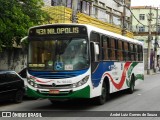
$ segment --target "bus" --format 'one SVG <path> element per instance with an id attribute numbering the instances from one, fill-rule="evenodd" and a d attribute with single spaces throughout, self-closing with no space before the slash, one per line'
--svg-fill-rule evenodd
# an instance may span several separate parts
<path id="1" fill-rule="evenodd" d="M 98 104 L 104 104 L 107 99 L 109 99 L 110 94 L 118 91 L 126 89 L 129 93 L 133 93 L 135 85 L 139 83 L 144 80 L 143 48 L 143 45 L 140 41 L 133 39 L 111 32 L 90 25 L 82 24 L 76 24 L 72 23 L 70 24 L 52 24 L 36 26 L 29 29 L 28 40 L 27 84 L 27 94 L 32 97 L 41 98 L 45 98 L 49 99 L 53 103 L 59 100 L 82 98 L 92 98 Z"/>

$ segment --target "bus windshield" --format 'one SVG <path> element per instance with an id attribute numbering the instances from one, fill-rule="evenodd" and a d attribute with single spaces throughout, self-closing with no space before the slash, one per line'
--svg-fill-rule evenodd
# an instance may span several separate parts
<path id="1" fill-rule="evenodd" d="M 88 41 L 85 39 L 87 38 L 72 38 L 68 39 L 42 40 L 38 40 L 30 41 L 29 45 L 28 62 L 28 67 L 30 70 L 34 70 L 53 71 L 59 71 L 78 70 L 85 69 L 89 67 L 89 63 L 88 46 Z"/>

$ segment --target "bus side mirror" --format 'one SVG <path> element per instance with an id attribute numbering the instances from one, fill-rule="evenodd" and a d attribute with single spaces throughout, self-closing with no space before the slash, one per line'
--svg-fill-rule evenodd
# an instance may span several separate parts
<path id="1" fill-rule="evenodd" d="M 28 36 L 26 36 L 22 38 L 20 42 L 21 45 L 23 50 L 26 50 L 28 46 Z"/>
<path id="2" fill-rule="evenodd" d="M 90 43 L 91 55 L 91 62 L 95 62 L 98 61 L 99 51 L 99 45 L 97 43 L 93 42 Z"/>
<path id="3" fill-rule="evenodd" d="M 95 43 L 94 45 L 95 51 L 95 55 L 99 55 L 99 45 Z"/>

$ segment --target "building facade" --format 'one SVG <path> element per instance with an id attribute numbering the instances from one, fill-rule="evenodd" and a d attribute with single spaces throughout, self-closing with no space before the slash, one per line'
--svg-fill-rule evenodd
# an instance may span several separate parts
<path id="1" fill-rule="evenodd" d="M 112 25 L 114 25 L 125 30 L 131 31 L 131 17 L 130 6 L 131 0 L 78 0 L 76 1 L 77 5 L 76 11 L 77 13 L 79 12 L 92 17 L 106 23 L 108 23 Z M 68 8 L 73 8 L 73 1 L 75 0 L 44 0 L 45 6 L 64 6 Z"/>
<path id="2" fill-rule="evenodd" d="M 144 55 L 145 69 L 147 69 L 147 53 L 148 49 L 149 31 L 149 25 L 151 28 L 151 45 L 150 47 L 151 51 L 150 60 L 151 68 L 153 68 L 154 61 L 154 57 L 155 45 L 157 45 L 157 61 L 156 61 L 158 64 L 158 60 L 160 55 L 160 47 L 159 49 L 160 42 L 159 38 L 160 34 L 160 9 L 154 7 L 148 6 L 135 6 L 131 7 L 132 12 L 134 16 L 132 16 L 132 29 L 134 34 L 134 38 L 139 40 L 143 42 L 144 44 Z M 157 35 L 157 42 L 155 42 L 156 37 Z M 152 24 L 149 24 L 149 20 L 150 22 Z"/>
<path id="3" fill-rule="evenodd" d="M 125 29 L 126 33 L 126 36 L 133 37 L 133 33 L 129 31 L 131 31 L 131 20 L 130 5 L 130 1 L 132 0 L 76 0 L 77 5 L 75 6 L 77 6 L 76 10 L 78 18 L 77 22 L 79 23 L 90 24 L 94 25 L 103 29 L 106 29 L 113 32 L 120 34 L 122 34 L 122 30 Z M 43 10 L 47 11 L 51 16 L 51 20 L 45 22 L 44 24 L 53 23 L 69 23 L 71 22 L 73 3 L 75 0 L 44 0 L 44 6 Z M 27 56 L 26 52 L 21 49 L 23 48 L 17 48 L 17 46 L 13 47 L 13 50 L 9 51 L 7 50 L 2 53 L 0 53 L 0 65 L 1 65 L 0 69 L 3 69 L 14 70 L 19 73 L 22 69 L 26 67 Z"/>

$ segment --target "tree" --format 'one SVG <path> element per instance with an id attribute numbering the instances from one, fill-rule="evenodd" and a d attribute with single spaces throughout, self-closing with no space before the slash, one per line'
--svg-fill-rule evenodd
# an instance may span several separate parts
<path id="1" fill-rule="evenodd" d="M 17 44 L 19 44 L 21 38 L 27 35 L 28 29 L 30 27 L 38 24 L 42 24 L 44 19 L 44 21 L 49 17 L 41 8 L 43 5 L 43 1 L 41 0 L 0 0 L 0 39 L 0 50 L 1 52 L 2 48 L 3 45 L 7 47 L 8 48 L 12 47 L 14 41 L 16 41 Z"/>

